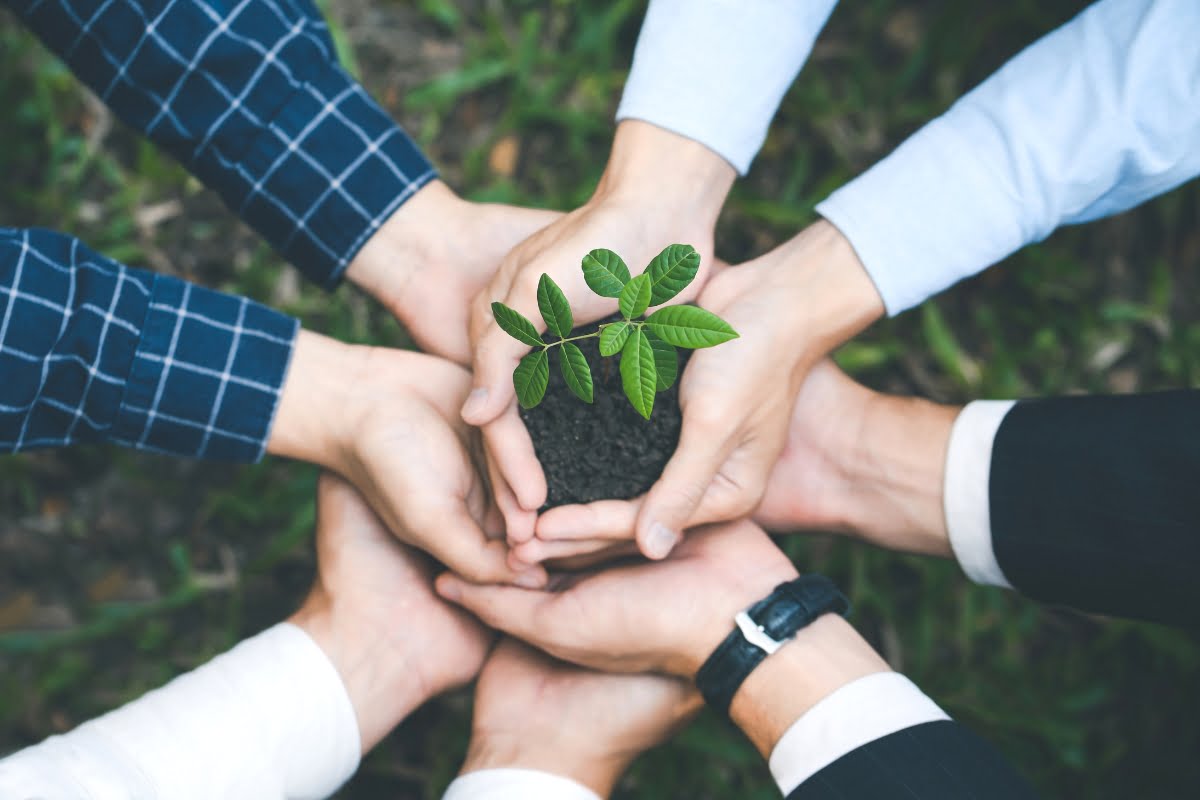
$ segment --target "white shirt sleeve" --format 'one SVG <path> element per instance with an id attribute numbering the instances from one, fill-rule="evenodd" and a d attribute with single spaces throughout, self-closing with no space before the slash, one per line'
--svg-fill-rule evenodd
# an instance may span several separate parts
<path id="1" fill-rule="evenodd" d="M 442 800 L 602 800 L 599 796 L 586 787 L 570 779 L 542 771 L 526 769 L 506 768 L 474 771 L 461 776 L 451 783 Z"/>
<path id="2" fill-rule="evenodd" d="M 335 668 L 314 641 L 298 627 L 282 623 L 238 645 L 229 652 L 114 711 L 0 761 L 0 796 L 8 800 L 243 800 L 282 800 L 286 798 L 323 798 L 333 793 L 357 768 L 361 747 L 354 709 Z"/>
<path id="3" fill-rule="evenodd" d="M 1000 567 L 994 551 L 990 521 L 990 470 L 994 440 L 1002 422 L 1016 402 L 1012 401 L 977 401 L 969 404 L 961 411 L 953 426 L 947 453 L 943 497 L 945 517 L 951 546 L 956 558 L 967 577 L 976 583 L 1013 588 Z"/>
<path id="4" fill-rule="evenodd" d="M 651 0 L 637 43 L 631 69 L 617 113 L 617 120 L 634 119 L 646 121 L 704 144 L 744 174 L 766 138 L 768 128 L 782 98 L 806 60 L 837 0 Z"/>
<path id="5" fill-rule="evenodd" d="M 769 761 L 770 770 L 784 796 L 829 765 L 867 743 L 919 724 L 949 719 L 948 715 L 906 677 L 896 672 L 883 672 L 859 678 L 822 699 L 788 729 L 773 749 Z"/>
<path id="6" fill-rule="evenodd" d="M 1200 173 L 1200 4 L 1196 0 L 1101 0 L 1012 59 L 994 75 L 904 142 L 896 151 L 822 202 L 816 209 L 848 237 L 880 292 L 889 313 L 896 314 L 1000 260 L 1028 243 L 1042 240 L 1061 224 L 1085 222 L 1122 211 L 1175 187 Z"/>

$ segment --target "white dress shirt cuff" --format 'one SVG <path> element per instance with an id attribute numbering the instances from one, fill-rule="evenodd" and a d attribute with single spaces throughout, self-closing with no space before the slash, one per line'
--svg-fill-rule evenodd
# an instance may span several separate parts
<path id="1" fill-rule="evenodd" d="M 574 781 L 554 774 L 528 769 L 504 768 L 475 771 L 461 776 L 451 783 L 442 800 L 602 800 L 593 791 Z"/>
<path id="2" fill-rule="evenodd" d="M 0 796 L 7 798 L 55 797 L 61 800 L 96 800 L 119 797 L 169 797 L 175 800 L 269 800 L 323 798 L 333 793 L 357 769 L 361 747 L 355 712 L 336 669 L 315 642 L 300 627 L 278 624 L 162 687 L 64 735 L 53 737 L 0 762 Z"/>
<path id="3" fill-rule="evenodd" d="M 947 455 L 944 489 L 944 510 L 951 547 L 964 573 L 975 583 L 1012 588 L 998 562 L 994 552 L 990 522 L 989 480 L 994 440 L 1001 423 L 1016 402 L 1012 401 L 977 401 L 969 404 L 961 411 L 953 426 Z"/>
<path id="4" fill-rule="evenodd" d="M 862 746 L 901 730 L 924 723 L 950 719 L 948 715 L 907 678 L 899 673 L 883 672 L 857 679 L 824 698 L 792 725 L 775 746 L 769 759 L 770 770 L 784 796 L 829 765 Z"/>
<path id="5" fill-rule="evenodd" d="M 633 62 L 616 118 L 646 121 L 704 144 L 744 174 L 766 138 L 768 128 L 782 98 L 808 56 L 837 0 L 758 0 L 748 3 L 737 0 L 651 0 L 636 47 Z"/>

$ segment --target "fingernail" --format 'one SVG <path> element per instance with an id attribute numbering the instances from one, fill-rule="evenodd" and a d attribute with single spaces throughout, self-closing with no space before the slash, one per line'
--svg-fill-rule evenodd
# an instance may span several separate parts
<path id="1" fill-rule="evenodd" d="M 649 530 L 646 543 L 646 555 L 653 559 L 665 558 L 671 551 L 679 538 L 676 533 L 660 523 L 654 522 Z"/>
<path id="2" fill-rule="evenodd" d="M 544 575 L 539 571 L 535 570 L 518 574 L 514 580 L 515 585 L 528 589 L 540 589 L 544 584 Z"/>
<path id="3" fill-rule="evenodd" d="M 461 413 L 464 418 L 472 417 L 477 415 L 482 412 L 486 404 L 488 393 L 488 389 L 481 387 L 473 390 L 468 397 L 462 409 Z"/>
<path id="4" fill-rule="evenodd" d="M 437 587 L 440 595 L 445 599 L 457 602 L 461 599 L 461 590 L 457 583 L 451 579 L 444 579 L 437 582 Z"/>

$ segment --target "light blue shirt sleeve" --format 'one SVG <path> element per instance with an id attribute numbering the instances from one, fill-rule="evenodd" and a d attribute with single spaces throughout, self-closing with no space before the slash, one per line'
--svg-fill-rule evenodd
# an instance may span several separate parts
<path id="1" fill-rule="evenodd" d="M 1196 0 L 1101 0 L 1012 59 L 998 72 L 904 142 L 896 151 L 822 202 L 816 209 L 848 237 L 877 287 L 890 314 L 896 314 L 1000 260 L 1028 243 L 1042 240 L 1062 224 L 1086 222 L 1131 208 L 1200 174 L 1200 2 Z"/>
<path id="2" fill-rule="evenodd" d="M 783 97 L 810 54 L 814 42 L 838 0 L 651 0 L 637 43 L 632 66 L 617 113 L 617 121 L 637 118 L 705 144 L 744 175 L 764 141 L 771 121 Z"/>

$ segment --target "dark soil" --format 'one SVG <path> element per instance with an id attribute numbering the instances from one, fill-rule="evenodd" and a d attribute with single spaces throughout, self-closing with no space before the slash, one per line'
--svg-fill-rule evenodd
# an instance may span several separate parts
<path id="1" fill-rule="evenodd" d="M 669 390 L 657 394 L 650 420 L 642 419 L 624 394 L 619 371 L 619 356 L 601 358 L 596 338 L 577 342 L 588 360 L 594 380 L 593 404 L 589 405 L 572 394 L 565 384 L 557 354 L 553 352 L 548 389 L 541 405 L 521 412 L 548 481 L 548 499 L 544 508 L 607 499 L 630 499 L 646 492 L 657 479 L 677 446 L 682 419 L 678 401 L 678 380 Z M 692 351 L 679 349 L 680 375 Z M 595 331 L 598 322 L 575 329 L 573 336 Z M 601 322 L 620 319 L 617 314 Z"/>

